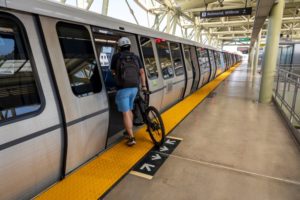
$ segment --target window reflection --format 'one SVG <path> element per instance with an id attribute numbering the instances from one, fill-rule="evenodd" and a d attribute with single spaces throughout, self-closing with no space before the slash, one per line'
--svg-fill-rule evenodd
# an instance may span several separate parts
<path id="1" fill-rule="evenodd" d="M 172 56 L 173 59 L 175 72 L 176 76 L 180 76 L 184 74 L 185 73 L 183 64 L 182 59 L 182 57 L 179 44 L 177 43 L 172 43 L 171 41 L 170 45 Z"/>
<path id="2" fill-rule="evenodd" d="M 207 49 L 203 48 L 197 48 L 198 61 L 201 68 L 205 69 L 209 69 L 210 67 L 208 53 Z"/>
<path id="3" fill-rule="evenodd" d="M 155 59 L 152 44 L 150 38 L 142 37 L 141 36 L 140 41 L 142 48 L 143 56 L 144 60 L 145 68 L 147 72 L 147 75 L 149 79 L 157 79 L 158 77 L 158 70 L 157 68 Z"/>
<path id="4" fill-rule="evenodd" d="M 1 17 L 0 20 L 0 122 L 15 118 L 19 116 L 37 111 L 41 106 L 41 101 L 38 92 L 34 75 L 32 69 L 27 50 L 24 43 L 24 39 L 21 33 L 21 28 L 14 20 Z"/>
<path id="5" fill-rule="evenodd" d="M 76 96 L 80 97 L 90 95 L 101 91 L 101 84 L 98 67 L 97 66 L 92 44 L 88 30 L 83 26 L 59 22 L 57 25 L 57 30 L 61 47 L 71 86 L 73 92 Z"/>
<path id="6" fill-rule="evenodd" d="M 190 47 L 186 45 L 184 45 L 184 52 L 185 58 L 187 62 L 186 63 L 187 70 L 190 71 L 192 70 L 192 62 L 190 52 Z"/>
<path id="7" fill-rule="evenodd" d="M 209 56 L 210 62 L 213 68 L 214 67 L 215 69 L 215 62 L 214 55 L 212 50 L 209 50 Z"/>
<path id="8" fill-rule="evenodd" d="M 164 79 L 168 79 L 174 77 L 174 69 L 173 69 L 171 60 L 170 55 L 170 51 L 168 45 L 169 44 L 165 41 L 160 40 L 155 42 L 157 42 L 157 49 L 161 66 L 163 77 Z"/>
<path id="9" fill-rule="evenodd" d="M 219 52 L 215 51 L 214 50 L 214 55 L 216 56 L 214 56 L 217 67 L 220 68 L 221 66 L 221 61 Z"/>

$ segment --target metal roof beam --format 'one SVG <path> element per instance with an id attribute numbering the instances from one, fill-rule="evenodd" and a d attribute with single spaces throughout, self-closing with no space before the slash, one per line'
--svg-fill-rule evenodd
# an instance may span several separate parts
<path id="1" fill-rule="evenodd" d="M 238 31 L 214 31 L 210 33 L 213 35 L 221 35 L 236 34 L 251 34 L 252 32 L 252 30 L 240 30 Z M 292 29 L 293 28 L 287 27 L 289 28 L 281 29 L 281 32 L 286 32 L 293 31 L 297 32 L 300 31 L 300 28 L 296 28 Z M 267 32 L 267 29 L 263 29 L 262 32 Z M 203 33 L 206 34 L 208 33 Z"/>
<path id="2" fill-rule="evenodd" d="M 203 22 L 199 24 L 207 28 L 212 27 L 218 27 L 235 26 L 244 26 L 250 24 L 248 23 L 253 24 L 255 20 L 251 19 L 249 21 L 247 20 L 226 21 L 222 22 L 223 21 L 215 22 Z M 283 23 L 293 23 L 298 22 L 300 21 L 300 17 L 286 17 L 282 19 Z M 188 28 L 192 27 L 189 25 L 184 26 L 187 28 Z M 267 19 L 265 23 L 269 21 Z"/>

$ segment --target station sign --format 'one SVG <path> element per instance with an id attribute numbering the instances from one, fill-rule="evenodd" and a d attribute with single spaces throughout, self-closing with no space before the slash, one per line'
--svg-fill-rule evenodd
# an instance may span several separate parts
<path id="1" fill-rule="evenodd" d="M 248 38 L 238 38 L 236 39 L 235 40 L 235 41 L 244 42 L 248 42 L 252 39 Z"/>
<path id="2" fill-rule="evenodd" d="M 239 38 L 239 41 L 250 41 L 250 38 Z"/>
<path id="3" fill-rule="evenodd" d="M 252 11 L 252 7 L 247 7 L 245 8 L 231 9 L 223 10 L 205 11 L 200 12 L 200 18 L 211 18 L 220 17 L 233 16 L 250 15 L 251 15 Z"/>

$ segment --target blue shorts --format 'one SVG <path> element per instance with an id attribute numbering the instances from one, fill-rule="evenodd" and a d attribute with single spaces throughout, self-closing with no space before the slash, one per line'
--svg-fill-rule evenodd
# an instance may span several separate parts
<path id="1" fill-rule="evenodd" d="M 115 98 L 115 102 L 117 105 L 118 111 L 121 112 L 126 112 L 130 110 L 133 110 L 134 100 L 136 96 L 138 89 L 138 88 L 133 87 L 135 88 L 126 88 L 118 90 Z"/>

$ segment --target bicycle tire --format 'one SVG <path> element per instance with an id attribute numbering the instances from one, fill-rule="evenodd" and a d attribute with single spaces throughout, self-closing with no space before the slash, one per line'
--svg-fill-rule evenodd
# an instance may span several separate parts
<path id="1" fill-rule="evenodd" d="M 145 113 L 147 121 L 147 130 L 153 142 L 157 147 L 161 146 L 164 142 L 165 138 L 165 128 L 160 114 L 156 108 L 152 106 L 150 106 L 146 109 Z"/>

